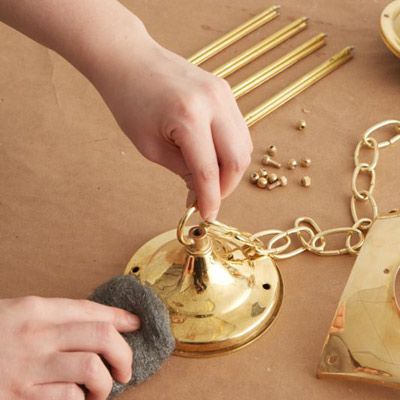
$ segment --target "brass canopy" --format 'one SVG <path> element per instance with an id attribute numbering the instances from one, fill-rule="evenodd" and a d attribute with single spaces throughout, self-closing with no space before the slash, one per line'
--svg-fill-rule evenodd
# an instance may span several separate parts
<path id="1" fill-rule="evenodd" d="M 142 246 L 134 255 L 125 270 L 125 274 L 133 274 L 145 285 L 152 287 L 169 308 L 173 333 L 177 342 L 175 354 L 182 356 L 203 357 L 233 351 L 247 345 L 264 333 L 277 316 L 283 296 L 283 288 L 280 274 L 271 256 L 259 256 L 251 246 L 251 236 L 222 224 L 202 223 L 191 228 L 185 227 L 186 221 L 194 211 L 193 207 L 188 211 L 176 230 L 169 231 L 154 238 Z"/>

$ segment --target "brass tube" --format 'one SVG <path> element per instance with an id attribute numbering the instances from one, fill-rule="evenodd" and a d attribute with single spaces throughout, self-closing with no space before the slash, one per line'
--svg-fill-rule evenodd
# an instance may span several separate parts
<path id="1" fill-rule="evenodd" d="M 276 32 L 250 48 L 211 72 L 218 77 L 224 78 L 241 68 L 282 43 L 305 29 L 307 25 L 308 18 L 304 17 L 295 21 Z"/>
<path id="2" fill-rule="evenodd" d="M 287 102 L 317 82 L 335 70 L 348 61 L 353 57 L 353 47 L 346 47 L 338 53 L 333 56 L 328 60 L 317 67 L 263 103 L 245 115 L 246 124 L 250 127 Z"/>
<path id="3" fill-rule="evenodd" d="M 188 58 L 188 61 L 195 65 L 199 65 L 210 58 L 214 56 L 224 49 L 257 29 L 275 18 L 279 15 L 279 6 L 272 6 L 243 24 L 224 35 L 203 48 Z"/>
<path id="4" fill-rule="evenodd" d="M 326 34 L 321 33 L 296 48 L 292 51 L 248 78 L 236 85 L 232 87 L 232 91 L 236 99 L 237 99 L 254 89 L 268 81 L 277 75 L 322 47 L 326 44 Z"/>

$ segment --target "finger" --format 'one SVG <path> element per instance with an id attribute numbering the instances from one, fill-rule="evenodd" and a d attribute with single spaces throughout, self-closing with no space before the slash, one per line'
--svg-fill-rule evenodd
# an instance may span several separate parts
<path id="1" fill-rule="evenodd" d="M 132 373 L 132 353 L 131 349 L 127 343 L 112 324 L 103 322 L 87 322 L 85 323 L 73 323 L 54 326 L 51 329 L 52 340 L 55 342 L 58 350 L 64 352 L 88 352 L 101 354 L 110 366 L 114 379 L 122 383 L 127 383 L 131 379 Z"/>
<path id="2" fill-rule="evenodd" d="M 193 124 L 190 129 L 186 126 L 181 126 L 173 131 L 171 134 L 175 144 L 180 148 L 186 165 L 193 178 L 193 187 L 196 194 L 199 210 L 202 217 L 207 220 L 214 220 L 217 216 L 221 201 L 219 177 L 219 167 L 214 145 L 211 134 L 210 126 L 208 124 Z"/>
<path id="3" fill-rule="evenodd" d="M 55 298 L 44 298 L 33 296 L 28 297 L 21 298 L 19 306 L 23 308 L 27 318 L 31 318 L 33 316 L 38 320 L 50 321 L 55 324 L 61 324 L 73 322 L 96 322 L 94 321 L 108 322 L 114 325 L 119 332 L 128 332 L 136 330 L 140 327 L 140 321 L 137 316 L 127 311 L 114 307 L 105 306 L 88 300 L 75 300 Z"/>
<path id="4" fill-rule="evenodd" d="M 63 382 L 84 385 L 88 392 L 87 396 L 87 400 L 106 400 L 108 396 L 111 392 L 113 381 L 110 373 L 98 354 L 81 352 L 62 352 L 54 354 L 50 359 L 46 360 L 45 371 L 47 371 L 47 376 L 44 377 L 46 383 L 56 383 Z"/>
<path id="5" fill-rule="evenodd" d="M 243 175 L 250 163 L 251 159 L 251 148 L 249 145 L 249 133 L 247 128 L 243 129 L 243 126 L 238 126 L 233 119 L 226 115 L 222 118 L 218 117 L 212 122 L 212 130 L 214 142 L 220 167 L 220 179 L 221 195 L 223 198 L 232 193 L 242 179 Z"/>
<path id="6" fill-rule="evenodd" d="M 53 384 L 49 384 L 35 385 L 30 393 L 29 398 L 31 400 L 85 400 L 85 395 L 82 389 L 78 385 L 70 383 L 55 383 Z"/>

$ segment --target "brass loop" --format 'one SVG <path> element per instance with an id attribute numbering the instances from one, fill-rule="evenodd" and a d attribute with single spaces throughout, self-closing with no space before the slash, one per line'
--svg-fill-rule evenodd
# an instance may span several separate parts
<path id="1" fill-rule="evenodd" d="M 360 249 L 364 243 L 365 239 L 365 237 L 363 233 L 360 229 L 354 227 L 354 224 L 352 228 L 355 231 L 349 231 L 349 233 L 346 238 L 345 244 L 349 254 L 356 255 L 358 255 Z M 359 241 L 354 245 L 351 245 L 351 241 L 354 234 L 355 233 L 357 233 L 359 237 Z"/>
<path id="2" fill-rule="evenodd" d="M 354 158 L 355 166 L 357 167 L 362 164 L 364 164 L 368 166 L 368 170 L 374 170 L 376 167 L 379 160 L 379 152 L 378 143 L 376 139 L 371 137 L 364 140 L 362 140 L 358 143 L 355 151 Z M 360 160 L 360 154 L 362 147 L 366 147 L 371 150 L 372 149 L 374 153 L 373 156 L 371 163 L 361 163 Z M 372 145 L 369 144 L 372 143 Z"/>
<path id="3" fill-rule="evenodd" d="M 190 246 L 194 244 L 194 240 L 193 239 L 189 239 L 184 236 L 184 229 L 187 222 L 192 215 L 197 211 L 197 206 L 193 206 L 188 208 L 178 224 L 177 231 L 177 238 L 180 243 L 185 246 Z"/>
<path id="4" fill-rule="evenodd" d="M 366 145 L 370 147 L 371 147 L 369 143 L 368 144 L 368 139 L 370 136 L 372 134 L 383 127 L 390 126 L 398 127 L 400 124 L 400 120 L 387 120 L 373 126 L 366 131 L 363 136 L 363 140 Z M 396 143 L 396 142 L 400 141 L 400 133 L 396 133 L 391 139 L 385 141 L 379 142 L 378 143 L 378 148 L 381 149 L 385 148 Z"/>
<path id="5" fill-rule="evenodd" d="M 321 232 L 314 236 L 311 242 L 311 247 L 310 251 L 316 254 L 323 256 L 334 256 L 348 254 L 352 251 L 351 248 L 355 249 L 355 250 L 362 246 L 364 240 L 364 236 L 360 230 L 352 228 L 346 227 L 342 227 L 344 228 L 339 228 L 329 229 Z M 329 236 L 336 235 L 334 234 L 346 233 L 346 247 L 338 249 L 326 250 L 317 250 L 315 245 L 322 237 L 326 239 Z M 351 247 L 350 240 L 347 246 L 347 237 L 351 237 L 356 232 L 359 236 L 360 241 Z"/>
<path id="6" fill-rule="evenodd" d="M 312 229 L 306 226 L 298 226 L 300 227 L 295 227 L 279 234 L 272 238 L 269 243 L 268 248 L 272 248 L 275 243 L 284 238 L 294 234 L 299 234 L 302 232 L 307 232 L 310 236 L 310 241 L 314 237 L 314 233 Z M 303 245 L 290 251 L 284 254 L 281 253 L 273 254 L 270 256 L 276 259 L 287 259 L 298 255 L 302 253 L 307 250 Z"/>
<path id="7" fill-rule="evenodd" d="M 257 233 L 252 236 L 252 239 L 258 239 L 262 237 L 274 235 L 274 236 L 269 242 L 266 251 L 267 254 L 271 255 L 280 253 L 285 251 L 290 247 L 291 243 L 291 241 L 290 236 L 284 234 L 287 232 L 279 230 L 275 229 L 271 229 L 269 230 L 265 230 Z M 277 242 L 278 241 L 273 239 L 277 236 L 283 235 L 280 239 L 286 239 L 286 243 L 276 248 L 272 248 L 271 242 L 273 241 L 273 244 Z"/>
<path id="8" fill-rule="evenodd" d="M 370 204 L 372 212 L 372 218 L 369 218 L 373 221 L 377 218 L 378 214 L 378 207 L 376 202 L 373 196 L 371 194 L 368 198 L 368 203 Z M 357 212 L 357 205 L 356 207 L 357 200 L 355 196 L 351 197 L 351 204 L 350 209 L 351 207 L 351 213 L 354 223 L 357 223 L 360 219 Z M 365 194 L 366 195 L 369 193 L 365 191 L 360 191 L 361 195 Z M 366 230 L 365 225 L 360 225 L 360 229 Z"/>
<path id="9" fill-rule="evenodd" d="M 353 195 L 357 200 L 362 201 L 367 201 L 372 194 L 375 187 L 376 181 L 376 173 L 374 169 L 369 169 L 369 165 L 366 163 L 361 163 L 357 165 L 353 173 L 352 182 L 352 189 Z M 360 191 L 357 188 L 357 179 L 361 172 L 370 174 L 370 180 L 369 189 Z"/>
<path id="10" fill-rule="evenodd" d="M 315 234 L 321 232 L 322 230 L 314 219 L 309 217 L 300 217 L 295 220 L 295 227 L 300 227 L 302 223 L 303 224 L 307 224 L 312 227 L 314 231 L 312 236 L 308 242 L 303 236 L 302 237 L 300 230 L 297 234 L 305 249 L 311 251 L 311 241 Z M 320 238 L 321 244 L 321 245 L 315 248 L 318 250 L 322 250 L 326 247 L 326 242 L 324 238 L 322 237 Z"/>
<path id="11" fill-rule="evenodd" d="M 352 227 L 355 229 L 359 229 L 363 231 L 365 231 L 369 230 L 372 225 L 373 221 L 371 218 L 370 218 L 365 217 L 360 219 L 356 222 L 354 224 Z"/>

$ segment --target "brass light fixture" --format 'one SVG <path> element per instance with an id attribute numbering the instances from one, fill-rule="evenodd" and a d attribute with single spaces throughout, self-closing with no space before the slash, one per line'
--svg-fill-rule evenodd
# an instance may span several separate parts
<path id="1" fill-rule="evenodd" d="M 202 357 L 236 350 L 250 343 L 261 335 L 273 322 L 279 310 L 283 295 L 283 288 L 280 273 L 271 257 L 262 252 L 263 243 L 247 234 L 221 224 L 204 222 L 190 228 L 186 228 L 186 222 L 196 210 L 193 206 L 186 213 L 180 222 L 177 229 L 165 233 L 152 239 L 137 251 L 128 264 L 125 274 L 133 274 L 144 284 L 152 287 L 166 304 L 170 312 L 173 333 L 177 341 L 175 354 L 183 356 Z"/>

